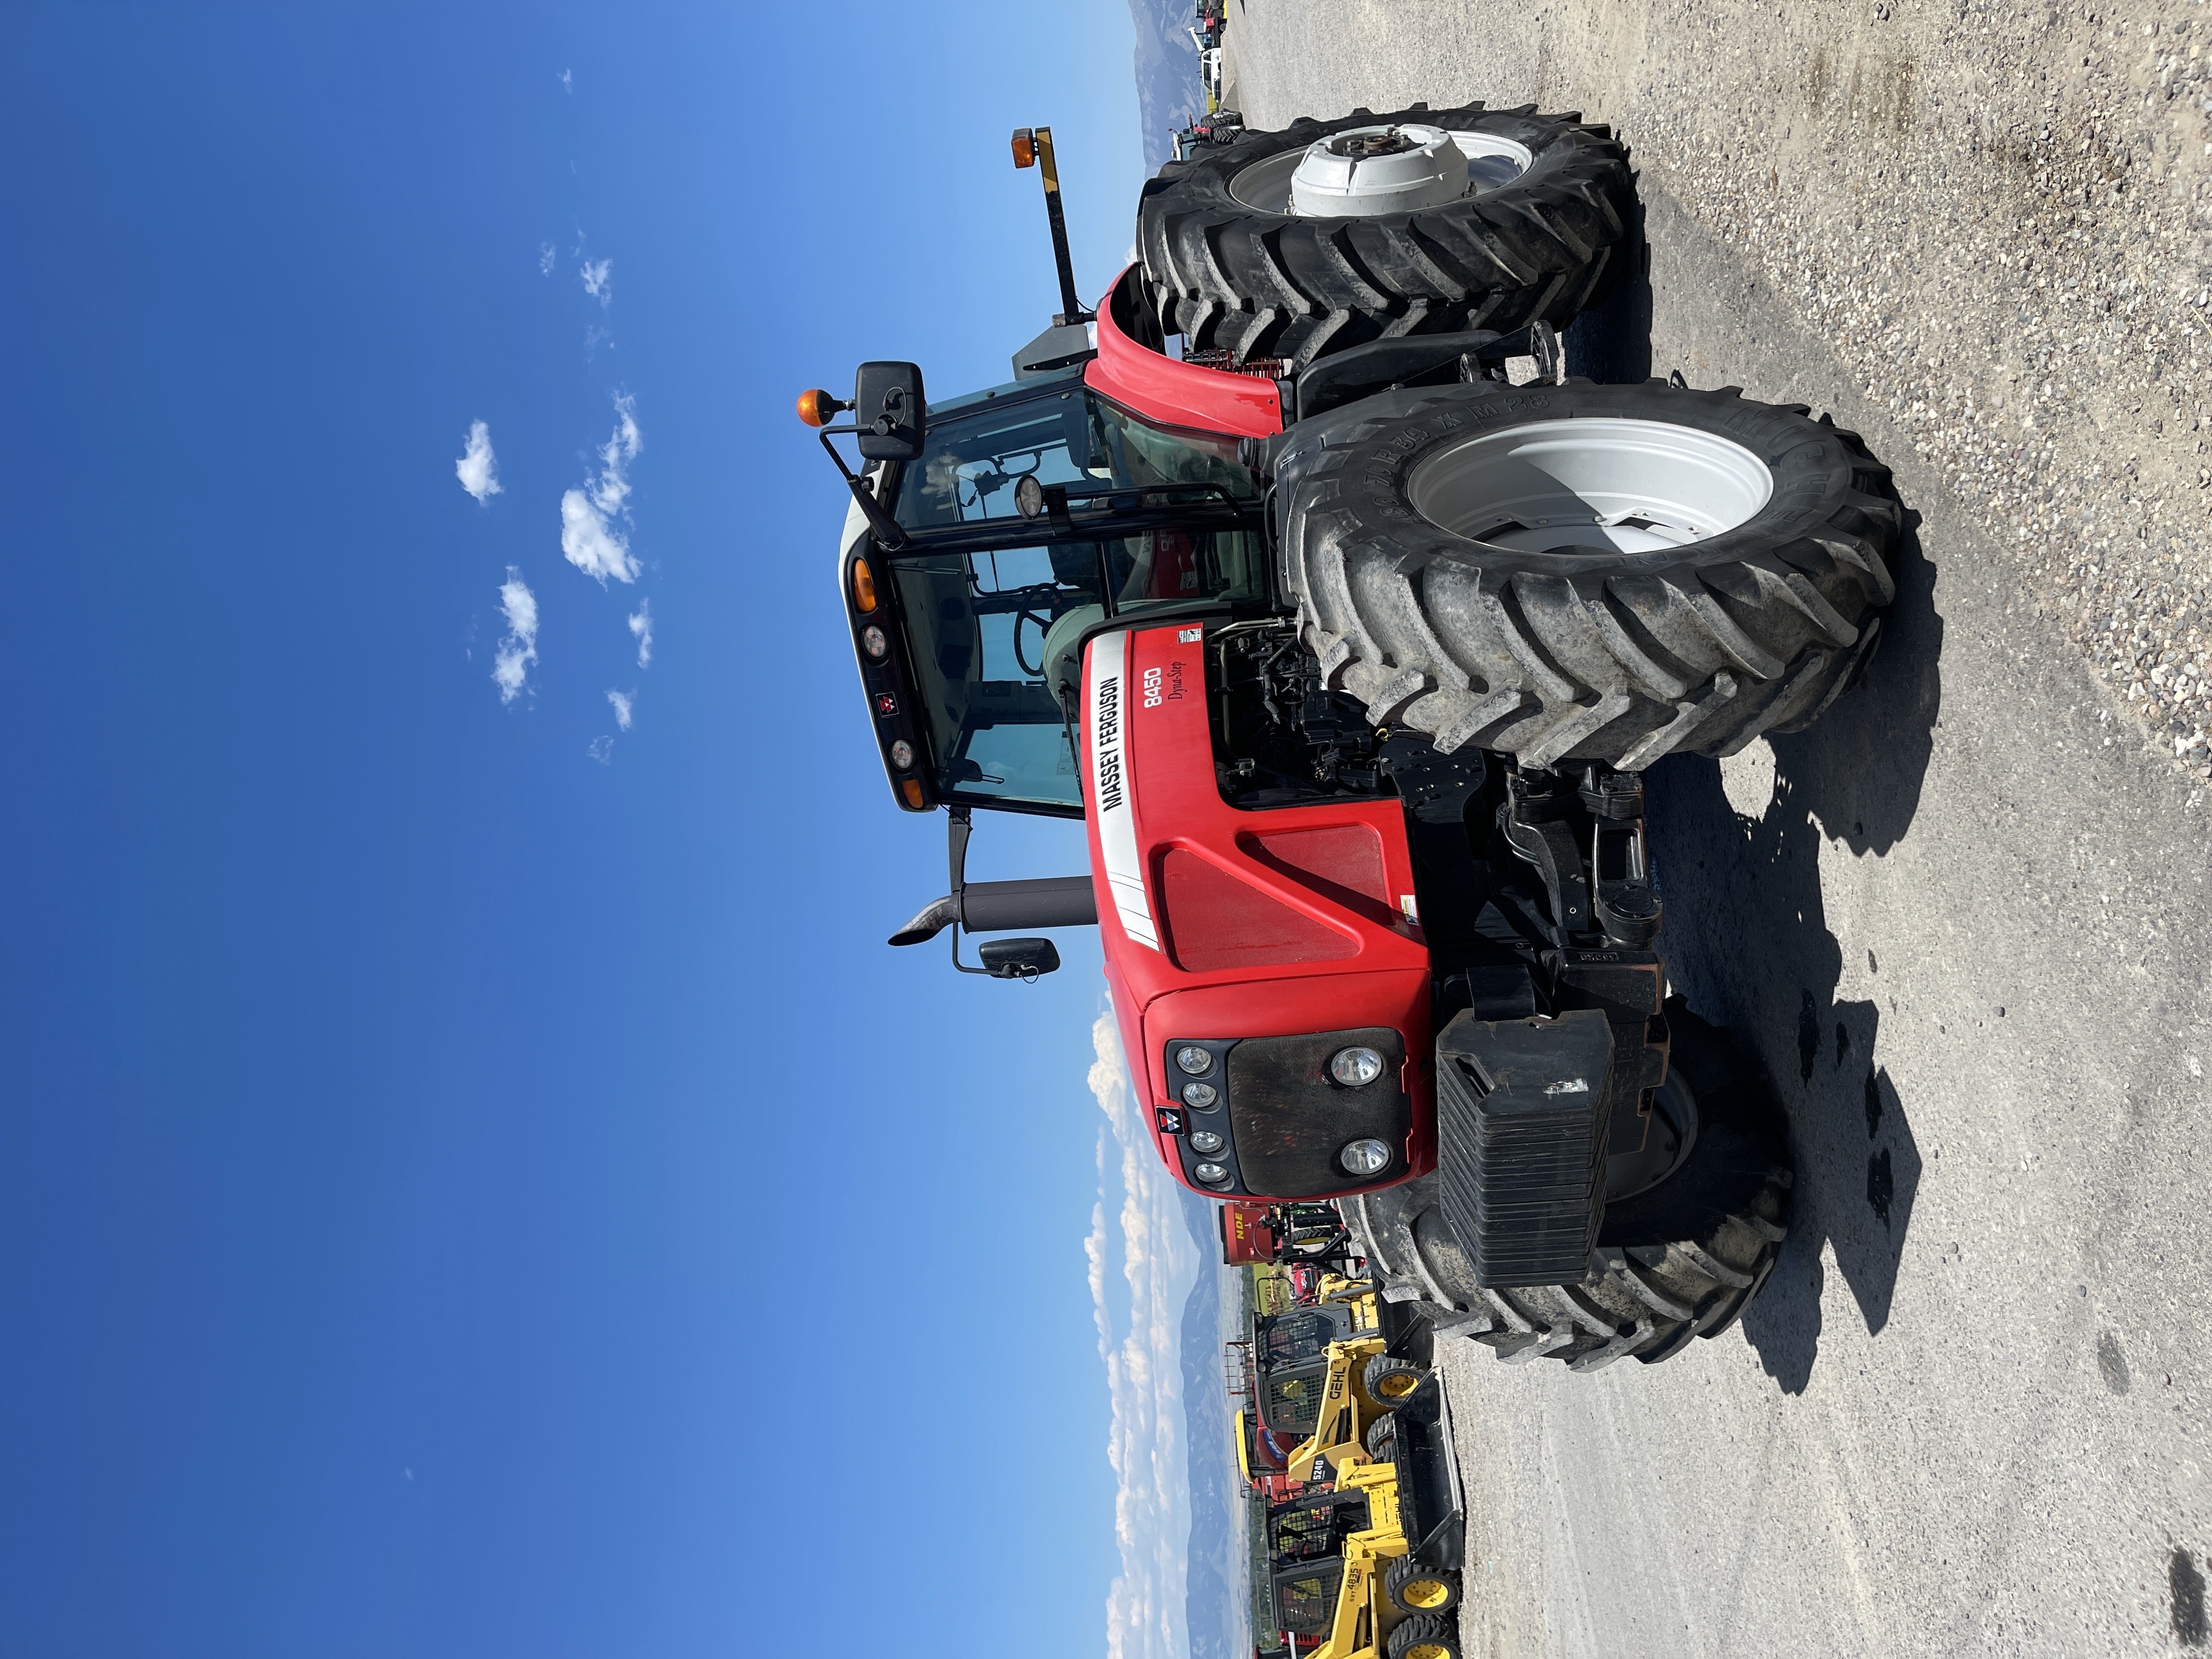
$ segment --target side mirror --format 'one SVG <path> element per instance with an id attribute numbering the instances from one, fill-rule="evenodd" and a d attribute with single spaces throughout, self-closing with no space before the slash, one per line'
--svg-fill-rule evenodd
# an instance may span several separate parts
<path id="1" fill-rule="evenodd" d="M 1042 938 L 1014 938 L 984 941 L 977 948 L 983 971 L 995 978 L 1030 980 L 1057 970 L 1062 963 L 1053 941 Z"/>
<path id="2" fill-rule="evenodd" d="M 860 456 L 866 461 L 911 462 L 921 459 L 926 426 L 926 411 L 921 371 L 915 362 L 872 362 L 860 364 L 857 374 L 854 411 Z"/>

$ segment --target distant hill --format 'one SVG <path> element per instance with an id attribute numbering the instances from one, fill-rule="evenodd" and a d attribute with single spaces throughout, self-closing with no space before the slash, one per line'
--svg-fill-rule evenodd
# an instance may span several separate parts
<path id="1" fill-rule="evenodd" d="M 1232 1420 L 1222 1380 L 1224 1292 L 1213 1203 L 1185 1188 L 1181 1191 L 1185 1224 L 1200 1251 L 1200 1273 L 1186 1304 L 1180 1335 L 1182 1396 L 1188 1432 L 1191 1528 L 1188 1565 L 1186 1617 L 1190 1659 L 1239 1659 L 1249 1651 L 1248 1566 L 1239 1516 L 1244 1502 L 1233 1462 Z"/>
<path id="2" fill-rule="evenodd" d="M 1152 173 L 1171 157 L 1170 133 L 1189 125 L 1205 108 L 1195 48 L 1187 31 L 1195 14 L 1191 0 L 1128 0 L 1136 38 L 1134 64 L 1146 168 Z"/>

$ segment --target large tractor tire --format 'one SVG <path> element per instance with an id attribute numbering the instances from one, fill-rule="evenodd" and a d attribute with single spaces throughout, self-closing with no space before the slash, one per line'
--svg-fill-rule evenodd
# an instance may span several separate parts
<path id="1" fill-rule="evenodd" d="M 1164 332 L 1184 335 L 1187 352 L 1225 349 L 1237 362 L 1277 357 L 1300 369 L 1322 352 L 1384 337 L 1485 328 L 1508 331 L 1540 319 L 1560 326 L 1597 297 L 1613 274 L 1632 219 L 1633 188 L 1625 151 L 1605 127 L 1583 125 L 1578 112 L 1553 116 L 1474 105 L 1434 112 L 1423 104 L 1380 116 L 1362 108 L 1336 121 L 1299 118 L 1280 132 L 1249 131 L 1162 168 L 1140 197 L 1137 238 Z M 1291 211 L 1291 173 L 1311 145 L 1348 132 L 1410 124 L 1445 129 L 1469 155 L 1469 194 L 1437 205 L 1367 217 L 1308 217 Z"/>
<path id="2" fill-rule="evenodd" d="M 1889 566 L 1904 524 L 1889 475 L 1859 438 L 1796 405 L 1774 405 L 1656 380 L 1623 386 L 1572 381 L 1516 388 L 1472 384 L 1385 392 L 1300 430 L 1278 461 L 1285 583 L 1298 605 L 1301 635 L 1334 687 L 1359 698 L 1376 724 L 1414 728 L 1446 752 L 1465 746 L 1508 752 L 1528 766 L 1588 760 L 1637 770 L 1674 751 L 1729 756 L 1762 733 L 1800 730 L 1834 701 L 1869 656 L 1894 587 Z"/>
<path id="3" fill-rule="evenodd" d="M 1466 1334 L 1491 1346 L 1509 1363 L 1548 1357 L 1587 1371 L 1631 1356 L 1650 1364 L 1678 1354 L 1693 1336 L 1715 1337 L 1733 1325 L 1771 1273 L 1785 1237 L 1791 1176 L 1783 1119 L 1762 1074 L 1723 1034 L 1673 997 L 1665 1005 L 1687 1151 L 1661 1182 L 1607 1206 L 1590 1273 L 1578 1285 L 1478 1288 L 1470 1261 L 1443 1219 L 1435 1176 L 1340 1201 L 1391 1298 L 1427 1302 L 1437 1335 Z"/>

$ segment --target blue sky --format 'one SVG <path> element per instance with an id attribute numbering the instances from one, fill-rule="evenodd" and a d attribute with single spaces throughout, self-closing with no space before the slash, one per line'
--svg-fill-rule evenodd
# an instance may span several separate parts
<path id="1" fill-rule="evenodd" d="M 1142 168 L 1125 9 L 1121 7 L 50 8 L 11 15 L 3 363 L 11 588 L 0 672 L 15 721 L 0 904 L 0 1307 L 9 1358 L 0 1383 L 0 1645 L 38 1655 L 726 1655 L 895 1638 L 910 1654 L 1103 1648 L 1107 1599 L 1144 1592 L 1111 1467 L 1107 1365 L 1172 1285 L 1109 1218 L 1133 1214 L 1088 1076 L 1101 993 L 1093 939 L 1064 934 L 1067 971 L 1028 988 L 954 977 L 938 950 L 890 952 L 883 936 L 943 884 L 942 825 L 896 814 L 872 754 L 832 579 L 840 488 L 790 404 L 870 356 L 914 356 L 939 396 L 994 383 L 1057 302 L 1035 178 L 1006 161 L 1011 127 L 1054 125 L 1085 292 L 1119 267 Z M 992 820 L 976 836 L 979 877 L 1079 869 L 1066 827 Z M 456 473 L 477 421 L 490 458 Z"/>

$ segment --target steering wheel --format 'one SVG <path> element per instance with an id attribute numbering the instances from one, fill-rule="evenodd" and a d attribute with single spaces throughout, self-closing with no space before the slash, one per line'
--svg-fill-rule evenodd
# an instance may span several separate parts
<path id="1" fill-rule="evenodd" d="M 1012 629 L 1012 652 L 1018 665 L 1024 672 L 1034 678 L 1042 678 L 1043 674 L 1042 654 L 1043 638 L 1050 625 L 1051 617 L 1030 611 L 1024 611 L 1016 615 Z M 1032 623 L 1040 629 L 1040 660 L 1033 664 L 1022 655 L 1020 635 L 1024 623 Z"/>

